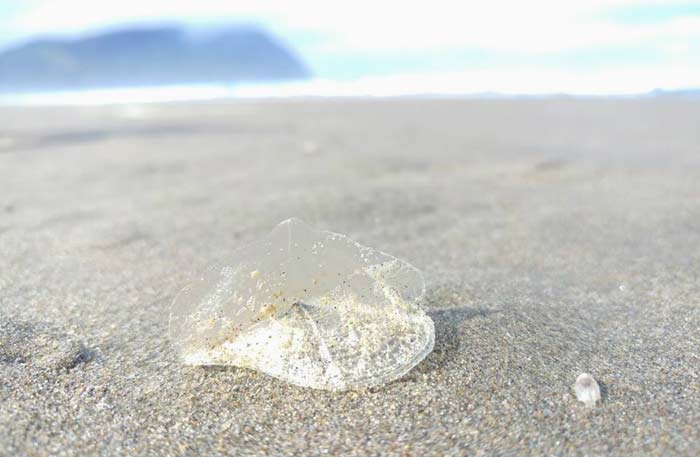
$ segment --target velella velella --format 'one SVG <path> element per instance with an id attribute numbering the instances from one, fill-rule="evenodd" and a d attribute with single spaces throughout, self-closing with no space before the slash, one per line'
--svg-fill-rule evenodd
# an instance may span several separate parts
<path id="1" fill-rule="evenodd" d="M 173 302 L 169 324 L 170 335 L 186 365 L 229 365 L 250 368 L 299 386 L 332 390 L 344 390 L 384 384 L 402 376 L 432 352 L 434 341 L 434 324 L 418 305 L 425 291 L 422 275 L 417 269 L 405 261 L 355 242 L 341 234 L 314 229 L 294 217 L 282 222 L 264 238 L 233 253 L 231 264 L 210 266 L 183 289 Z"/>

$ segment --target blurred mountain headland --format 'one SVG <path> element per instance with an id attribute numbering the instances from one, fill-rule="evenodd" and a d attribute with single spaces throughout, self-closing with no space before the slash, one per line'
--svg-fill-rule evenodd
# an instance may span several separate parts
<path id="1" fill-rule="evenodd" d="M 73 39 L 36 39 L 0 52 L 0 92 L 15 92 L 54 90 L 73 90 L 118 87 L 218 83 L 232 84 L 244 82 L 273 82 L 308 78 L 310 73 L 303 61 L 293 52 L 261 27 L 250 25 L 233 25 L 196 33 L 177 26 L 158 26 L 125 28 Z"/>

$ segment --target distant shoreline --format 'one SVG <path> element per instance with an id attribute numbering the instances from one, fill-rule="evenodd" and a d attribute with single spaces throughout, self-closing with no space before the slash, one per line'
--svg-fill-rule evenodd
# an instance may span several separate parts
<path id="1" fill-rule="evenodd" d="M 97 89 L 0 93 L 0 106 L 78 106 L 220 100 L 231 99 L 293 99 L 326 98 L 394 98 L 398 97 L 419 98 L 477 98 L 482 99 L 497 98 L 601 97 L 626 98 L 666 97 L 700 98 L 700 89 L 658 90 L 623 93 L 615 92 L 607 93 L 554 91 L 545 93 L 524 91 L 471 91 L 454 87 L 420 85 L 389 87 L 386 78 L 368 78 L 354 81 L 337 81 L 321 79 L 314 79 L 306 81 L 251 84 L 200 84 L 105 88 Z"/>

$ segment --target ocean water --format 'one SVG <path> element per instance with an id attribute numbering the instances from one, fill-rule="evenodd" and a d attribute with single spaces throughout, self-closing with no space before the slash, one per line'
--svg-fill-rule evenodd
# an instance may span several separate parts
<path id="1" fill-rule="evenodd" d="M 228 85 L 224 84 L 184 85 L 149 87 L 130 87 L 73 91 L 65 91 L 6 94 L 0 93 L 0 105 L 81 105 L 126 104 L 156 102 L 250 98 L 329 97 L 363 97 L 432 96 L 505 96 L 516 95 L 531 96 L 555 94 L 584 95 L 634 95 L 645 94 L 659 87 L 658 78 L 635 78 L 635 74 L 602 74 L 558 73 L 531 71 L 515 72 L 468 72 L 425 74 L 403 74 L 369 77 L 343 81 L 317 78 L 303 81 L 259 84 Z M 690 79 L 682 78 L 664 87 L 694 87 Z"/>
<path id="2" fill-rule="evenodd" d="M 29 106 L 92 105 L 119 104 L 150 103 L 176 101 L 209 100 L 233 97 L 234 95 L 231 87 L 222 85 L 177 85 L 179 86 L 135 87 L 98 89 L 71 91 L 62 91 L 0 94 L 0 105 Z"/>
<path id="3" fill-rule="evenodd" d="M 324 79 L 314 79 L 301 81 L 236 85 L 212 84 L 130 87 L 83 90 L 0 94 L 0 104 L 28 106 L 83 105 L 150 103 L 158 102 L 253 98 L 333 97 L 349 97 L 400 96 L 427 94 L 451 94 L 466 93 L 465 88 L 460 89 L 442 84 L 434 84 L 430 81 L 397 81 L 392 78 L 367 78 L 349 81 L 339 81 Z"/>

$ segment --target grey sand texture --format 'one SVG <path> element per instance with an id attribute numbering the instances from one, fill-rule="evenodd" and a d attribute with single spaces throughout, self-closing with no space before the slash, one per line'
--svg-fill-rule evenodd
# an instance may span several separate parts
<path id="1" fill-rule="evenodd" d="M 346 100 L 180 103 L 119 107 L 0 108 L 0 455 L 441 455 L 697 455 L 700 451 L 700 133 L 698 101 L 662 98 L 641 99 L 431 100 Z M 232 367 L 191 367 L 183 365 L 168 336 L 168 315 L 173 298 L 194 273 L 268 232 L 277 222 L 293 216 L 409 261 L 425 274 L 427 292 L 421 304 L 435 324 L 435 350 L 403 377 L 383 386 L 339 393 L 300 388 L 251 370 Z M 587 372 L 599 382 L 602 399 L 593 408 L 577 401 L 573 387 L 577 375 Z"/>

